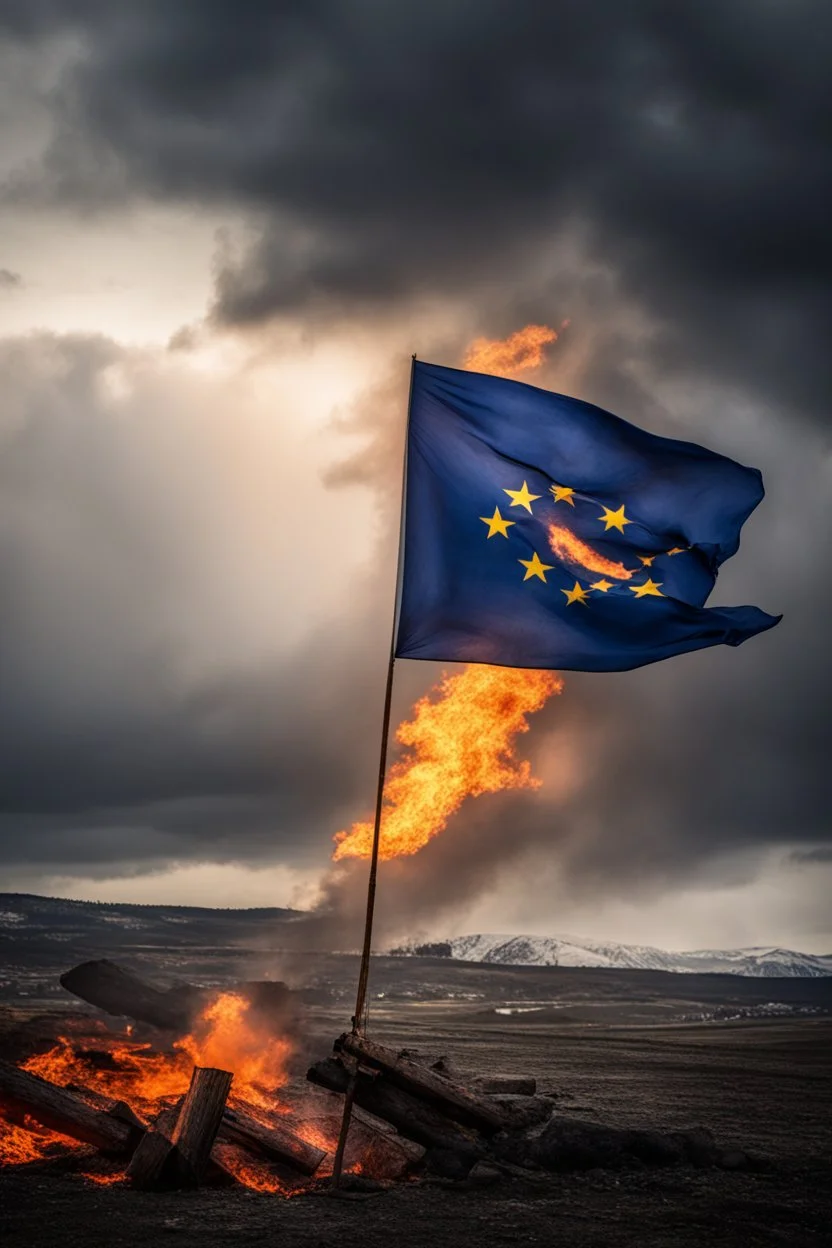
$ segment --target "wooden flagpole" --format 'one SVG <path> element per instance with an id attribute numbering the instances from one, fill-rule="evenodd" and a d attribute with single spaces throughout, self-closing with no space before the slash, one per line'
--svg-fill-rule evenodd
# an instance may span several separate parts
<path id="1" fill-rule="evenodd" d="M 382 724 L 379 766 L 363 942 L 354 1014 L 352 1018 L 352 1033 L 359 1034 L 366 1029 L 367 997 L 378 870 L 379 852 L 388 746 L 395 661 L 395 649 L 402 567 L 406 493 L 407 450 L 416 356 L 414 352 L 412 359 L 403 455 L 400 517 L 395 595 Z M 346 1092 L 341 1126 L 333 1166 L 333 1184 L 339 1186 L 356 1085 L 357 1069 L 353 1074 Z"/>

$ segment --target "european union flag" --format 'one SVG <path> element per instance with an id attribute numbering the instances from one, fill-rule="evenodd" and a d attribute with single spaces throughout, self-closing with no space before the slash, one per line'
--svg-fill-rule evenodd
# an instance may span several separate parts
<path id="1" fill-rule="evenodd" d="M 681 653 L 722 643 L 736 645 L 780 620 L 752 606 L 704 608 L 722 562 L 737 551 L 742 524 L 764 495 L 760 473 L 698 446 L 649 434 L 593 405 L 502 378 L 415 362 L 408 439 L 403 582 L 396 650 L 397 657 L 592 671 L 627 670 Z"/>

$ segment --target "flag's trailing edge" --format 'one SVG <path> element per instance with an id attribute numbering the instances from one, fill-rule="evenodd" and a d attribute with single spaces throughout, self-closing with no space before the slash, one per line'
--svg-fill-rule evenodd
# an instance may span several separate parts
<path id="1" fill-rule="evenodd" d="M 586 671 L 628 670 L 684 652 L 720 644 L 737 645 L 781 619 L 752 606 L 704 608 L 721 564 L 738 549 L 741 526 L 764 495 L 760 473 L 696 445 L 652 435 L 593 405 L 502 378 L 415 362 L 408 437 L 403 571 L 396 657 Z"/>

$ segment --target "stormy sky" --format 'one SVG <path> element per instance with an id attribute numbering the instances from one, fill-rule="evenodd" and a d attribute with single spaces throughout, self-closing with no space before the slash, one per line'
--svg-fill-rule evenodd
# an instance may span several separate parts
<path id="1" fill-rule="evenodd" d="M 821 0 L 563 3 L 425 0 L 411 7 L 368 0 L 233 4 L 228 0 L 0 0 L 0 523 L 2 748 L 0 752 L 0 879 L 4 888 L 121 900 L 318 905 L 338 916 L 354 910 L 363 869 L 330 872 L 331 835 L 367 813 L 372 801 L 395 562 L 399 462 L 410 354 L 457 366 L 474 336 L 502 337 L 527 322 L 569 325 L 532 381 L 600 403 L 647 428 L 705 444 L 762 469 L 768 496 L 746 526 L 741 551 L 723 570 L 713 601 L 784 613 L 781 625 L 737 650 L 721 647 L 622 675 L 571 674 L 521 744 L 544 783 L 539 791 L 473 800 L 421 855 L 391 864 L 382 875 L 382 936 L 474 930 L 565 932 L 680 947 L 778 942 L 832 952 L 829 726 L 831 293 L 830 252 L 832 10 Z M 399 719 L 442 669 L 400 663 L 394 708 Z"/>

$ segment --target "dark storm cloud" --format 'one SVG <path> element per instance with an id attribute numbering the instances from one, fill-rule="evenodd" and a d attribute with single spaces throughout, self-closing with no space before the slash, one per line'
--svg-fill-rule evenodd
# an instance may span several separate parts
<path id="1" fill-rule="evenodd" d="M 832 311 L 828 217 L 832 186 L 829 65 L 832 54 L 832 11 L 824 0 L 655 3 L 547 6 L 475 0 L 450 5 L 434 0 L 413 7 L 327 0 L 282 5 L 214 3 L 6 3 L 0 9 L 10 31 L 23 40 L 74 27 L 84 47 L 55 94 L 57 130 L 40 175 L 40 189 L 93 206 L 134 193 L 244 208 L 258 228 L 257 241 L 220 261 L 215 315 L 236 324 L 299 311 L 354 315 L 361 303 L 375 309 L 435 294 L 476 300 L 485 320 L 536 286 L 540 303 L 552 307 L 542 279 L 558 239 L 577 238 L 582 255 L 614 270 L 624 291 L 664 324 L 659 358 L 686 373 L 704 367 L 824 417 L 832 377 L 824 332 Z"/>
<path id="2" fill-rule="evenodd" d="M 583 764 L 571 796 L 517 795 L 473 802 L 423 854 L 385 867 L 382 925 L 448 913 L 493 884 L 510 861 L 530 852 L 557 858 L 574 887 L 613 891 L 657 880 L 676 885 L 731 851 L 792 844 L 821 862 L 828 837 L 828 577 L 828 444 L 795 414 L 826 420 L 830 385 L 829 90 L 831 10 L 824 2 L 508 5 L 485 0 L 412 6 L 321 2 L 232 5 L 229 0 L 0 3 L 0 20 L 13 38 L 31 43 L 74 32 L 79 38 L 53 99 L 56 133 L 38 172 L 15 175 L 5 190 L 9 201 L 56 200 L 88 211 L 146 197 L 212 205 L 253 226 L 255 239 L 219 252 L 214 320 L 243 327 L 281 316 L 296 320 L 390 316 L 434 297 L 459 305 L 459 338 L 431 341 L 432 357 L 458 363 L 467 323 L 500 335 L 526 320 L 572 318 L 581 393 L 659 431 L 699 439 L 762 468 L 770 492 L 725 575 L 720 598 L 786 613 L 778 629 L 736 651 L 720 649 L 617 677 L 572 676 L 522 744 L 542 770 L 567 733 Z M 378 711 L 368 691 L 381 678 L 388 607 L 372 579 L 349 602 L 343 636 L 329 661 L 315 639 L 287 661 L 180 685 L 177 644 L 154 641 L 150 615 L 173 575 L 157 549 L 139 549 L 141 574 L 113 618 L 135 621 L 106 647 L 74 650 L 63 641 L 68 589 L 52 569 L 46 598 L 32 596 L 30 535 L 0 549 L 14 608 L 1 646 L 15 731 L 2 778 L 16 854 L 53 862 L 261 855 L 293 843 L 299 825 L 320 839 L 368 809 Z M 362 408 L 350 431 L 366 435 L 364 450 L 328 471 L 331 485 L 368 484 L 391 498 L 398 482 L 399 379 Z M 341 932 L 361 919 L 363 868 L 333 874 L 318 920 Z M 92 411 L 110 346 L 73 346 L 68 377 Z M 30 431 L 6 471 L 24 484 L 43 479 L 43 457 Z M 62 401 L 32 362 L 36 408 L 59 438 Z M 430 666 L 401 665 L 398 714 L 434 675 Z M 725 424 L 668 393 L 707 386 Z M 131 554 L 153 508 L 146 503 L 118 533 Z M 104 673 L 82 700 L 66 669 L 96 671 Z M 86 444 L 106 479 L 112 468 L 94 424 Z M 533 380 L 559 387 L 568 334 L 551 369 Z M 392 510 L 382 540 L 392 547 Z"/>
<path id="3" fill-rule="evenodd" d="M 791 860 L 801 865 L 815 865 L 832 863 L 832 846 L 827 846 L 816 849 L 807 851 L 795 851 L 791 856 Z"/>

